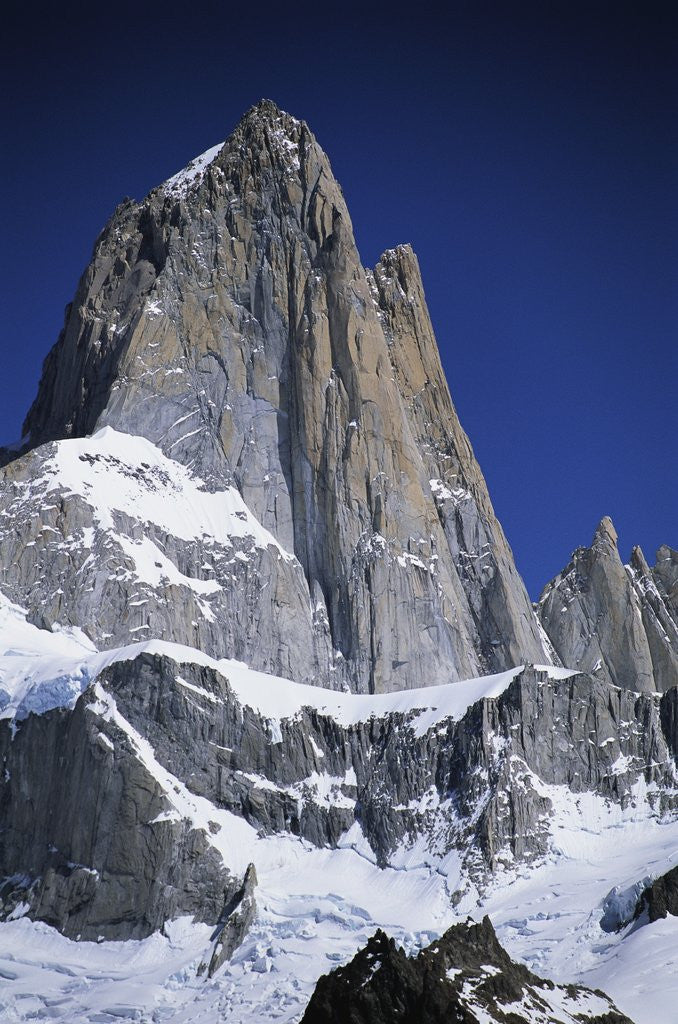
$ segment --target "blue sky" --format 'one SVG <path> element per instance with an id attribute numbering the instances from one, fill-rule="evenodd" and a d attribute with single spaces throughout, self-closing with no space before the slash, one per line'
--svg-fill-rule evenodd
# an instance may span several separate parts
<path id="1" fill-rule="evenodd" d="M 209 4 L 134 6 L 121 3 L 105 11 L 73 12 L 62 6 L 43 13 L 25 5 L 10 12 L 2 69 L 6 150 L 2 163 L 3 215 L 0 440 L 15 439 L 36 387 L 42 360 L 58 335 L 63 316 L 99 231 L 123 195 L 138 197 L 229 133 L 245 109 L 264 95 L 310 123 L 344 188 L 363 262 L 372 266 L 384 249 L 409 240 L 419 256 L 429 304 L 453 398 L 487 479 L 491 496 L 533 598 L 579 544 L 588 544 L 602 514 L 613 516 L 624 557 L 637 542 L 651 561 L 660 542 L 678 546 L 676 427 L 678 376 L 677 221 L 678 17 L 671 3 L 503 4 L 451 3 L 442 14 L 422 4 L 401 16 L 393 5 L 372 5 L 368 14 L 346 5 L 325 16 L 314 6 Z"/>

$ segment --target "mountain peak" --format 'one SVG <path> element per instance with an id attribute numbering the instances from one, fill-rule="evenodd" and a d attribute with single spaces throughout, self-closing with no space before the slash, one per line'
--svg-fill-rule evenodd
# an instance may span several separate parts
<path id="1" fill-rule="evenodd" d="M 270 536 L 263 559 L 280 557 L 280 589 L 263 590 L 255 612 L 232 569 L 218 582 L 199 579 L 213 597 L 195 615 L 177 611 L 177 622 L 162 630 L 195 642 L 220 656 L 237 656 L 264 671 L 374 692 L 462 678 L 549 659 L 481 476 L 450 399 L 425 301 L 418 263 L 409 245 L 386 252 L 373 276 L 361 264 L 344 198 L 325 154 L 305 125 L 266 99 L 248 110 L 226 142 L 207 151 L 139 205 L 120 207 L 100 237 L 59 340 L 46 361 L 39 393 L 26 421 L 33 449 L 49 440 L 86 437 L 107 426 L 155 445 L 161 455 L 199 475 L 215 493 L 235 492 Z M 256 630 L 223 631 L 220 618 L 233 623 L 236 604 L 253 622 L 266 621 L 267 643 L 254 642 Z M 151 628 L 146 603 L 131 629 Z M 115 638 L 128 639 L 128 623 Z"/>
<path id="2" fill-rule="evenodd" d="M 606 515 L 601 520 L 596 529 L 593 544 L 595 545 L 597 541 L 607 541 L 616 546 L 618 538 L 616 530 L 610 517 Z"/>
<path id="3" fill-rule="evenodd" d="M 263 144 L 264 133 L 268 138 L 271 146 L 285 166 L 298 164 L 298 144 L 302 129 L 306 125 L 283 110 L 271 99 L 262 99 L 247 110 L 242 116 L 234 129 L 226 139 L 190 160 L 187 165 L 164 182 L 161 187 L 164 192 L 178 196 L 186 194 L 188 190 L 200 184 L 209 166 L 216 161 L 225 149 L 229 150 L 232 143 Z"/>
<path id="4" fill-rule="evenodd" d="M 283 118 L 289 118 L 297 123 L 300 123 L 288 113 L 281 108 L 275 101 L 268 98 L 263 98 L 251 106 L 241 117 L 239 124 L 255 119 L 273 121 Z"/>
<path id="5" fill-rule="evenodd" d="M 272 100 L 263 98 L 247 110 L 240 119 L 233 133 L 233 137 L 249 134 L 263 130 L 280 134 L 296 142 L 299 137 L 300 130 L 305 124 L 281 108 Z"/>

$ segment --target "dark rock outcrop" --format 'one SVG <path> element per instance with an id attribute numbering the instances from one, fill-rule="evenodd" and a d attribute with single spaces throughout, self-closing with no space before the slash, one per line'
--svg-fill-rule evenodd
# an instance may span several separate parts
<path id="1" fill-rule="evenodd" d="M 256 908 L 255 891 L 257 883 L 257 878 L 255 866 L 250 863 L 245 874 L 242 887 L 224 907 L 212 939 L 214 946 L 208 969 L 208 976 L 212 977 L 216 972 L 232 955 L 242 942 L 256 916 Z"/>
<path id="2" fill-rule="evenodd" d="M 429 729 L 419 727 L 420 710 L 388 711 L 345 726 L 328 711 L 303 706 L 290 717 L 274 721 L 238 700 L 225 675 L 210 667 L 145 653 L 107 667 L 79 699 L 73 712 L 57 710 L 0 725 L 0 752 L 5 770 L 0 782 L 0 872 L 4 915 L 26 901 L 32 916 L 48 921 L 69 935 L 119 937 L 145 935 L 181 912 L 214 923 L 242 885 L 224 867 L 210 827 L 188 819 L 176 791 L 207 799 L 215 817 L 224 810 L 243 819 L 260 834 L 295 834 L 317 846 L 337 846 L 356 822 L 382 867 L 422 839 L 433 865 L 458 848 L 468 874 L 480 885 L 497 862 L 531 862 L 549 852 L 552 786 L 561 787 L 561 799 L 587 791 L 625 807 L 634 797 L 634 784 L 644 780 L 648 815 L 663 815 L 675 806 L 673 775 L 678 740 L 663 709 L 672 695 L 637 694 L 580 674 L 557 680 L 528 667 L 498 697 L 481 699 L 456 720 L 442 713 Z M 230 932 L 241 933 L 242 909 L 225 929 L 224 947 L 231 946 Z"/>
<path id="3" fill-rule="evenodd" d="M 631 1024 L 605 996 L 577 986 L 558 986 L 533 974 L 524 966 L 513 962 L 499 943 L 489 918 L 485 917 L 482 922 L 456 925 L 415 957 L 409 957 L 379 930 L 350 963 L 320 978 L 302 1020 L 302 1024 L 485 1024 L 555 1024 L 563 1020 L 563 1010 L 584 1024 Z"/>
<path id="4" fill-rule="evenodd" d="M 140 938 L 161 928 L 165 921 L 184 913 L 209 923 L 216 922 L 223 904 L 239 887 L 204 833 L 170 810 L 163 786 L 146 767 L 129 735 L 101 712 L 90 695 L 79 700 L 74 711 L 56 710 L 44 715 L 30 715 L 17 727 L 7 721 L 0 722 L 0 756 L 5 774 L 0 783 L 0 897 L 4 918 L 20 904 L 29 904 L 29 916 L 48 922 L 70 937 L 90 940 Z"/>
<path id="5" fill-rule="evenodd" d="M 637 909 L 637 916 L 641 915 L 646 911 L 650 923 L 668 916 L 678 916 L 678 866 L 653 881 L 646 887 L 639 899 Z"/>

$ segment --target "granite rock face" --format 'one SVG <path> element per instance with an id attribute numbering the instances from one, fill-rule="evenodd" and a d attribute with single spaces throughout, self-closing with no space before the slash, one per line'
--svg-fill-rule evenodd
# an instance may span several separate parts
<path id="1" fill-rule="evenodd" d="M 590 548 L 578 548 L 566 568 L 546 586 L 537 606 L 540 621 L 563 665 L 589 672 L 618 686 L 642 692 L 665 691 L 678 685 L 678 619 L 675 600 L 678 556 L 667 547 L 661 548 L 655 569 L 649 568 L 639 547 L 634 548 L 629 565 L 622 564 L 617 547 L 617 535 L 610 519 L 606 517 L 600 523 Z"/>
<path id="2" fill-rule="evenodd" d="M 678 552 L 663 544 L 658 550 L 656 563 L 652 570 L 653 579 L 661 596 L 670 612 L 674 621 L 678 621 Z"/>
<path id="3" fill-rule="evenodd" d="M 245 874 L 241 888 L 224 907 L 213 936 L 214 947 L 208 968 L 208 976 L 212 977 L 225 962 L 230 959 L 247 934 L 256 916 L 256 906 L 255 891 L 257 884 L 257 878 L 255 866 L 250 863 Z"/>
<path id="4" fill-rule="evenodd" d="M 640 898 L 637 907 L 637 914 L 641 915 L 647 910 L 647 919 L 650 923 L 665 918 L 669 915 L 678 916 L 678 866 L 648 884 Z"/>
<path id="5" fill-rule="evenodd" d="M 559 1024 L 566 1019 L 592 1024 L 631 1024 L 628 1018 L 617 1010 L 606 996 L 578 986 L 558 986 L 537 976 L 511 959 L 499 943 L 489 918 L 485 917 L 481 922 L 455 925 L 415 957 L 409 957 L 380 929 L 350 963 L 320 978 L 301 1024 L 433 1024 L 515 1024 Z"/>
<path id="6" fill-rule="evenodd" d="M 26 444 L 33 452 L 6 469 L 2 508 L 12 504 L 14 482 L 33 477 L 52 452 L 47 442 L 87 436 L 105 427 L 147 439 L 217 492 L 233 486 L 254 518 L 292 558 L 252 567 L 251 576 L 272 581 L 265 592 L 254 595 L 239 566 L 215 617 L 238 622 L 237 636 L 222 636 L 188 593 L 188 612 L 180 616 L 146 596 L 148 622 L 125 618 L 122 602 L 108 582 L 124 561 L 106 537 L 88 566 L 93 598 L 69 585 L 90 553 L 89 543 L 74 557 L 66 550 L 69 537 L 92 528 L 85 511 L 59 489 L 22 529 L 19 552 L 11 545 L 2 561 L 20 560 L 26 546 L 40 543 L 30 530 L 55 530 L 65 571 L 58 587 L 36 582 L 32 566 L 21 565 L 11 596 L 37 613 L 45 607 L 73 625 L 88 622 L 98 641 L 120 642 L 123 630 L 164 627 L 167 636 L 286 675 L 295 661 L 295 678 L 370 692 L 416 687 L 503 669 L 523 661 L 549 662 L 549 655 L 469 444 L 453 409 L 427 311 L 416 258 L 407 245 L 387 252 L 372 274 L 361 266 L 345 201 L 325 155 L 306 125 L 263 101 L 247 113 L 230 138 L 137 203 L 125 200 L 104 230 L 67 313 L 63 332 L 46 360 L 37 398 L 26 419 Z M 181 552 L 172 537 L 162 536 L 174 565 L 202 565 L 203 551 Z M 103 605 L 113 612 L 97 633 L 95 609 Z M 66 505 L 61 523 L 49 504 Z"/>
<path id="7" fill-rule="evenodd" d="M 185 665 L 178 684 L 176 667 L 170 659 L 146 656 L 112 666 L 101 676 L 120 712 L 135 729 L 143 730 L 159 761 L 197 794 L 206 796 L 266 834 L 291 832 L 318 846 L 335 846 L 356 820 L 380 864 L 387 865 L 400 848 L 424 836 L 433 852 L 442 858 L 454 847 L 464 850 L 480 875 L 500 857 L 526 861 L 548 852 L 550 785 L 575 794 L 591 790 L 624 806 L 639 778 L 650 786 L 655 811 L 662 815 L 673 808 L 678 735 L 666 731 L 665 698 L 633 694 L 578 674 L 561 680 L 529 668 L 518 674 L 499 697 L 474 702 L 460 717 L 444 717 L 428 730 L 419 726 L 421 712 L 388 712 L 351 725 L 342 725 L 333 714 L 308 707 L 275 726 L 235 697 L 226 678 L 209 667 Z"/>
<path id="8" fill-rule="evenodd" d="M 312 606 L 302 568 L 256 520 L 233 485 L 214 490 L 147 441 L 108 429 L 92 438 L 47 444 L 5 467 L 0 487 L 0 588 L 7 597 L 29 611 L 29 619 L 47 630 L 57 623 L 79 627 L 101 649 L 155 637 L 169 638 L 213 654 L 245 660 L 255 668 L 337 688 L 344 680 L 341 660 L 334 656 L 325 618 Z"/>

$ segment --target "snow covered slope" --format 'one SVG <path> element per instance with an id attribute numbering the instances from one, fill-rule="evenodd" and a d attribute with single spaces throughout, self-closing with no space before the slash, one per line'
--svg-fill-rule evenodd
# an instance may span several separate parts
<path id="1" fill-rule="evenodd" d="M 36 1012 L 74 1024 L 83 1022 L 143 1019 L 180 1022 L 229 1020 L 236 1024 L 299 1020 L 319 975 L 350 959 L 380 925 L 411 953 L 426 944 L 467 913 L 436 910 L 437 881 L 427 872 L 381 871 L 352 851 L 308 852 L 300 844 L 271 842 L 270 864 L 262 882 L 257 922 L 232 961 L 212 979 L 197 976 L 198 965 L 209 955 L 211 927 L 179 919 L 143 941 L 75 943 L 44 924 L 20 918 L 0 927 L 1 1012 L 7 1021 L 35 1019 Z M 670 1024 L 675 1006 L 675 949 L 678 938 L 678 920 L 670 917 L 627 936 L 609 936 L 596 928 L 595 920 L 606 885 L 607 860 L 603 854 L 592 863 L 585 860 L 565 861 L 536 877 L 532 886 L 514 882 L 504 895 L 484 904 L 497 924 L 499 938 L 512 955 L 543 975 L 604 990 L 638 1024 Z M 612 859 L 613 868 L 646 870 L 643 853 L 655 856 L 646 843 L 622 865 Z M 675 829 L 663 836 L 651 835 L 676 857 L 678 838 Z M 618 831 L 606 853 L 638 836 Z"/>
<path id="2" fill-rule="evenodd" d="M 106 667 L 116 662 L 132 660 L 144 653 L 167 657 L 177 662 L 210 667 L 225 678 L 239 702 L 271 721 L 295 718 L 305 708 L 312 708 L 332 717 L 339 724 L 346 726 L 395 713 L 416 717 L 415 735 L 422 736 L 446 718 L 460 719 L 471 705 L 484 698 L 499 696 L 521 672 L 524 665 L 503 673 L 440 686 L 388 694 L 362 695 L 329 691 L 252 670 L 245 663 L 230 659 L 215 659 L 197 649 L 168 641 L 148 640 L 99 652 L 81 630 L 53 625 L 53 631 L 42 630 L 27 620 L 27 612 L 0 594 L 0 717 L 23 719 L 31 712 L 39 713 L 58 707 L 72 708 L 76 700 Z M 576 673 L 552 666 L 536 666 L 551 679 L 566 679 Z"/>
<path id="3" fill-rule="evenodd" d="M 116 647 L 149 637 L 164 636 L 219 656 L 244 656 L 253 667 L 269 670 L 272 664 L 283 664 L 304 681 L 316 682 L 317 658 L 322 657 L 327 681 L 332 682 L 335 662 L 326 630 L 313 610 L 301 565 L 252 514 L 235 486 L 212 487 L 150 442 L 106 427 L 90 438 L 58 441 L 24 457 L 0 474 L 0 581 L 5 595 L 27 609 L 31 620 L 49 628 L 55 621 L 83 631 L 98 647 Z"/>
<path id="4" fill-rule="evenodd" d="M 77 632 L 41 630 L 27 622 L 21 609 L 4 601 L 0 618 L 0 666 L 9 740 L 3 749 L 7 776 L 1 792 L 6 821 L 12 806 L 13 756 L 25 758 L 35 746 L 30 731 L 42 720 L 61 729 L 65 716 L 83 715 L 94 723 L 91 742 L 116 761 L 131 757 L 158 789 L 160 802 L 149 812 L 157 830 L 187 826 L 203 835 L 229 877 L 239 877 L 252 862 L 259 878 L 256 922 L 233 958 L 212 979 L 196 973 L 211 951 L 211 926 L 169 917 L 159 933 L 122 942 L 72 941 L 34 918 L 47 901 L 39 881 L 15 879 L 0 892 L 10 920 L 0 927 L 0 967 L 4 980 L 1 1001 L 8 1019 L 25 1020 L 38 1011 L 66 1021 L 136 1019 L 139 1013 L 170 1021 L 229 1019 L 234 1021 L 299 1020 L 319 975 L 348 960 L 379 926 L 413 952 L 468 915 L 489 914 L 506 949 L 541 975 L 602 988 L 638 1023 L 660 1020 L 671 999 L 671 974 L 627 969 L 631 955 L 648 965 L 651 951 L 668 962 L 674 930 L 665 921 L 610 934 L 601 925 L 610 890 L 662 872 L 678 860 L 678 821 L 666 807 L 667 785 L 647 784 L 642 771 L 629 780 L 630 754 L 610 756 L 625 798 L 545 782 L 508 746 L 514 725 L 507 719 L 503 736 L 494 718 L 529 696 L 529 672 L 523 669 L 442 687 L 375 696 L 333 693 L 260 673 L 227 659 L 216 661 L 194 649 L 156 640 L 99 653 Z M 544 803 L 545 853 L 494 852 L 494 872 L 477 869 L 478 824 L 489 806 L 532 795 Z M 450 784 L 450 766 L 479 711 L 485 724 L 489 761 L 468 764 L 468 779 Z M 549 687 L 571 687 L 578 677 L 549 667 L 535 673 L 542 702 Z M 203 740 L 230 754 L 220 758 L 221 789 L 200 781 L 210 768 L 203 755 Z M 404 781 L 387 789 L 378 764 L 385 757 L 399 760 Z M 380 791 L 392 807 L 372 816 L 359 806 Z M 233 735 L 206 729 L 207 721 L 235 714 Z M 99 827 L 83 802 L 80 811 L 85 832 Z M 104 879 L 113 864 L 89 864 L 77 863 Z M 25 774 L 21 786 L 45 785 L 39 771 Z M 292 815 L 276 827 L 276 800 Z M 472 786 L 473 806 L 465 815 L 463 787 Z M 149 684 L 157 712 L 150 715 L 143 693 Z M 222 777 L 227 765 L 233 789 L 227 798 Z M 163 734 L 164 706 L 173 710 L 168 732 Z M 218 802 L 203 794 L 212 790 L 223 794 Z M 75 851 L 62 849 L 63 858 L 76 860 Z M 181 753 L 190 741 L 190 763 Z"/>

